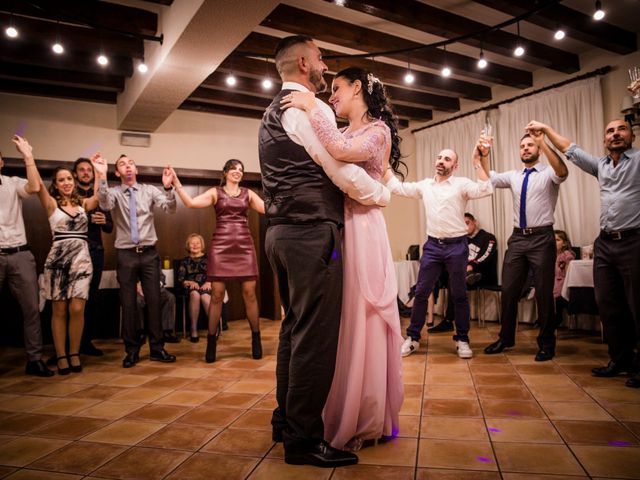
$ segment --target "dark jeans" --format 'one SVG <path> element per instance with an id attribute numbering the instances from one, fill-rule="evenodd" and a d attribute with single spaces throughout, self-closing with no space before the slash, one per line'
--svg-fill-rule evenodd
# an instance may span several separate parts
<path id="1" fill-rule="evenodd" d="M 272 423 L 275 429 L 283 430 L 284 437 L 284 447 L 288 452 L 303 451 L 311 444 L 324 438 L 324 425 L 321 415 L 328 395 L 334 374 L 342 301 L 342 267 L 341 234 L 337 226 L 331 223 L 324 223 L 317 225 L 276 225 L 268 228 L 265 241 L 265 250 L 278 281 L 280 295 L 285 314 L 279 336 L 276 373 L 277 384 L 276 395 L 278 406 L 273 412 Z"/>
<path id="2" fill-rule="evenodd" d="M 617 363 L 630 364 L 634 361 L 634 350 L 638 350 L 640 338 L 640 234 L 620 240 L 616 240 L 597 238 L 594 245 L 594 280 L 596 300 L 600 314 L 611 360 Z M 636 353 L 635 368 L 640 368 L 639 360 Z"/>
<path id="3" fill-rule="evenodd" d="M 89 297 L 86 303 L 84 314 L 84 326 L 82 338 L 82 344 L 85 345 L 92 341 L 95 336 L 97 321 L 101 318 L 99 296 L 99 287 L 104 267 L 104 248 L 90 247 L 90 253 L 93 269 L 93 274 L 90 285 L 89 293 Z"/>
<path id="4" fill-rule="evenodd" d="M 455 317 L 456 333 L 452 339 L 469 342 L 470 310 L 466 286 L 466 269 L 468 261 L 468 241 L 466 236 L 442 240 L 429 237 L 424 245 L 416 287 L 416 293 L 412 310 L 410 325 L 405 333 L 414 340 L 419 342 L 421 329 L 424 327 L 427 309 L 427 300 L 441 274 L 442 269 L 446 267 L 449 277 L 449 294 L 453 301 L 455 308 Z"/>
<path id="5" fill-rule="evenodd" d="M 151 351 L 161 351 L 164 346 L 160 312 L 160 270 L 159 265 L 160 259 L 156 250 L 152 249 L 139 253 L 119 248 L 117 259 L 117 278 L 120 285 L 120 298 L 122 309 L 122 334 L 125 345 L 126 353 L 138 352 L 141 346 L 136 333 L 137 327 L 136 302 L 136 283 L 140 281 L 145 298 L 147 302 L 149 343 Z"/>
<path id="6" fill-rule="evenodd" d="M 555 276 L 555 270 L 556 248 L 553 227 L 527 235 L 514 232 L 508 241 L 508 246 L 503 265 L 502 282 L 502 307 L 500 338 L 507 345 L 515 345 L 515 338 L 519 300 L 530 268 L 533 268 L 534 278 L 535 294 L 540 325 L 540 332 L 537 338 L 538 348 L 546 350 L 554 351 L 556 342 L 555 332 L 557 326 L 555 322 L 553 289 Z"/>
<path id="7" fill-rule="evenodd" d="M 34 255 L 28 250 L 6 255 L 0 255 L 0 291 L 6 281 L 12 294 L 19 304 L 22 312 L 25 349 L 28 360 L 33 361 L 40 360 L 42 356 L 42 338 L 41 321 L 39 312 L 38 291 L 38 285 Z"/>
<path id="8" fill-rule="evenodd" d="M 161 322 L 163 331 L 174 331 L 175 327 L 175 316 L 176 300 L 174 295 L 165 288 L 164 287 L 160 289 L 160 300 Z M 145 314 L 148 314 L 146 298 L 140 295 L 137 295 L 137 313 L 138 321 L 137 326 L 138 330 L 145 330 L 145 318 Z"/>

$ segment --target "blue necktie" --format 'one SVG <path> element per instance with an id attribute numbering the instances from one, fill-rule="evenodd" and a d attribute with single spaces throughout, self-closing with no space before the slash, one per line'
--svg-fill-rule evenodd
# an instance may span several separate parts
<path id="1" fill-rule="evenodd" d="M 136 246 L 139 242 L 139 234 L 137 218 L 137 206 L 135 190 L 132 186 L 128 189 L 129 193 L 129 213 L 130 221 L 131 237 L 132 241 Z"/>
<path id="2" fill-rule="evenodd" d="M 530 173 L 536 170 L 534 166 L 534 168 L 525 168 L 524 173 L 524 178 L 521 191 L 520 202 L 520 221 L 519 226 L 523 229 L 527 227 L 526 212 L 526 195 L 529 177 Z"/>

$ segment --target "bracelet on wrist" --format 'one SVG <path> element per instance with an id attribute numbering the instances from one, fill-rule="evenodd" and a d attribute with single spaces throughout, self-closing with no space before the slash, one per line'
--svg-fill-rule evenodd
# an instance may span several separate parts
<path id="1" fill-rule="evenodd" d="M 165 192 L 169 192 L 169 191 L 173 190 L 173 186 L 165 187 L 164 185 L 163 187 L 165 191 Z"/>

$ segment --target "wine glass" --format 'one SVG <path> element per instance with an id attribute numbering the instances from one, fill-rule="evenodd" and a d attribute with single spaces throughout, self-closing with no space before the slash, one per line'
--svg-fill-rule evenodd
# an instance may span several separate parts
<path id="1" fill-rule="evenodd" d="M 486 123 L 482 131 L 481 136 L 481 144 L 483 148 L 490 149 L 491 147 L 492 139 L 491 135 L 492 131 L 492 127 L 490 123 Z"/>
<path id="2" fill-rule="evenodd" d="M 630 81 L 631 82 L 628 88 L 632 91 L 635 104 L 640 98 L 640 67 L 635 66 L 628 69 Z"/>

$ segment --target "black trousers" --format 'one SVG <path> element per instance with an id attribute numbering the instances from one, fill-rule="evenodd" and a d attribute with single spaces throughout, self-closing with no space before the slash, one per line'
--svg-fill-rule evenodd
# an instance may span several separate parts
<path id="1" fill-rule="evenodd" d="M 86 302 L 84 320 L 84 326 L 82 338 L 82 344 L 86 345 L 94 339 L 96 332 L 96 327 L 99 317 L 101 319 L 99 297 L 99 287 L 104 267 L 104 248 L 90 247 L 90 253 L 93 269 L 93 274 L 90 285 L 88 302 Z"/>
<path id="2" fill-rule="evenodd" d="M 137 325 L 136 307 L 137 303 L 136 283 L 140 281 L 147 304 L 148 318 L 148 331 L 149 343 L 151 351 L 160 351 L 164 346 L 160 312 L 160 259 L 156 249 L 150 249 L 140 253 L 119 248 L 117 258 L 117 277 L 120 287 L 120 298 L 122 309 L 122 332 L 126 353 L 138 352 L 141 346 L 136 335 Z"/>
<path id="3" fill-rule="evenodd" d="M 505 344 L 515 344 L 515 337 L 517 321 L 518 306 L 523 286 L 526 282 L 529 269 L 533 268 L 534 276 L 535 297 L 538 311 L 538 319 L 541 326 L 537 341 L 540 349 L 554 351 L 556 342 L 555 332 L 557 327 L 554 314 L 554 302 L 553 291 L 555 272 L 556 249 L 553 229 L 550 225 L 547 229 L 527 235 L 514 232 L 508 241 L 508 245 L 503 265 L 502 278 L 502 308 L 500 337 Z"/>
<path id="4" fill-rule="evenodd" d="M 324 437 L 324 424 L 321 416 L 331 385 L 334 374 L 342 303 L 342 268 L 341 235 L 339 228 L 330 222 L 317 225 L 277 225 L 269 227 L 266 234 L 265 249 L 271 265 L 277 277 L 285 317 L 282 323 L 279 338 L 276 373 L 277 385 L 276 394 L 278 406 L 273 413 L 272 423 L 275 428 L 283 431 L 285 450 L 289 452 L 303 451 Z"/>
<path id="5" fill-rule="evenodd" d="M 640 339 L 640 234 L 620 240 L 597 238 L 594 245 L 594 274 L 595 296 L 603 326 L 604 334 L 608 344 L 609 355 L 612 361 L 630 365 L 635 360 L 635 368 L 640 370 L 640 360 L 638 351 Z"/>

